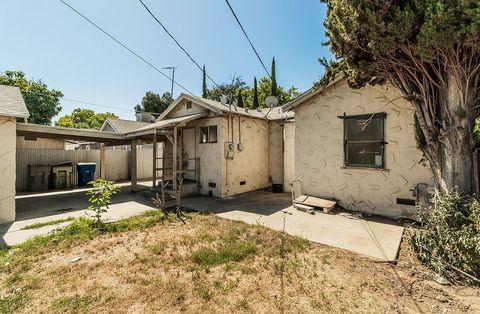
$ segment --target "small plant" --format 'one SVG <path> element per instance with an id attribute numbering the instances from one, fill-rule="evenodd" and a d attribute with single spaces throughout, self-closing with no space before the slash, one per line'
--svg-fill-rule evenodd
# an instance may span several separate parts
<path id="1" fill-rule="evenodd" d="M 452 280 L 459 280 L 463 278 L 475 279 L 480 277 L 480 198 L 463 195 L 455 191 L 443 194 L 436 194 L 433 205 L 419 207 L 418 222 L 410 231 L 409 239 L 412 247 L 421 261 L 441 275 Z"/>
<path id="2" fill-rule="evenodd" d="M 111 203 L 111 196 L 119 191 L 119 186 L 115 185 L 113 181 L 108 181 L 101 179 L 96 179 L 98 180 L 89 182 L 89 185 L 91 185 L 94 187 L 85 194 L 90 196 L 89 201 L 90 205 L 86 208 L 91 210 L 95 213 L 91 216 L 95 219 L 95 223 L 97 227 L 102 225 L 101 217 L 103 213 L 107 212 L 108 207 Z"/>

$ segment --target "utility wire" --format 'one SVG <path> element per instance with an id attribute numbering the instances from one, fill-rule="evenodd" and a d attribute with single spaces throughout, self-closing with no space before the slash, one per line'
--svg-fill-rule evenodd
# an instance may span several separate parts
<path id="1" fill-rule="evenodd" d="M 266 67 L 260 56 L 257 51 L 249 37 L 246 32 L 244 28 L 228 0 L 225 0 L 231 12 L 235 18 L 238 24 L 243 32 L 251 47 L 255 53 L 257 57 L 264 69 L 267 75 L 271 78 L 271 76 Z"/>
<path id="2" fill-rule="evenodd" d="M 193 96 L 199 98 L 190 91 L 182 85 L 177 82 L 170 77 L 158 68 L 144 58 L 128 47 L 112 35 L 96 24 L 69 4 L 63 0 L 58 0 L 74 12 L 92 25 L 110 38 L 118 44 L 143 62 L 149 66 L 179 87 L 185 91 Z"/>
<path id="3" fill-rule="evenodd" d="M 203 72 L 203 69 L 198 63 L 189 53 L 178 41 L 168 30 L 160 20 L 156 17 L 145 3 L 141 0 L 138 1 L 143 5 L 143 6 L 146 10 L 152 17 L 163 29 L 176 44 L 186 55 L 197 67 L 199 70 Z M 206 75 L 209 79 L 215 86 L 219 87 L 219 85 L 206 73 L 205 72 Z"/>
<path id="4" fill-rule="evenodd" d="M 63 97 L 57 97 L 50 95 L 38 92 L 21 89 L 24 92 L 52 98 L 59 98 L 63 100 L 73 102 L 90 105 L 112 109 L 122 110 L 126 111 L 135 112 L 135 110 L 118 107 L 100 104 L 85 101 L 77 100 Z"/>

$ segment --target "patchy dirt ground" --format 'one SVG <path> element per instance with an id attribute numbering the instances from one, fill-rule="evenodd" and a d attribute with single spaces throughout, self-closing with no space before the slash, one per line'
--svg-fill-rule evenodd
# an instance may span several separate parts
<path id="1" fill-rule="evenodd" d="M 375 262 L 368 258 L 339 249 L 315 244 L 258 226 L 222 219 L 212 215 L 206 216 L 194 215 L 187 223 L 171 222 L 160 223 L 145 229 L 98 236 L 74 246 L 45 249 L 21 262 L 4 266 L 1 276 L 2 297 L 15 303 L 15 313 L 176 313 L 180 312 L 207 313 L 253 312 L 258 313 L 317 313 L 321 312 L 336 313 L 480 313 L 480 290 L 472 287 L 454 286 L 442 286 L 430 280 L 431 273 L 419 264 L 406 246 L 402 248 L 399 264 L 395 265 Z M 82 257 L 78 262 L 70 262 L 76 257 Z"/>

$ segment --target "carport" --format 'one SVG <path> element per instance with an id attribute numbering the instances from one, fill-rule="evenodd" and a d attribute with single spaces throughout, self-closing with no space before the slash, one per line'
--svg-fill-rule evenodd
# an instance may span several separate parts
<path id="1" fill-rule="evenodd" d="M 16 136 L 23 136 L 28 140 L 35 140 L 39 138 L 59 139 L 66 140 L 93 142 L 100 143 L 100 153 L 99 178 L 105 178 L 105 147 L 121 145 L 131 145 L 130 165 L 129 163 L 130 171 L 131 191 L 136 193 L 138 180 L 137 175 L 137 146 L 140 141 L 153 142 L 155 152 L 157 142 L 166 140 L 162 132 L 158 131 L 154 134 L 141 134 L 134 136 L 126 136 L 125 134 L 87 129 L 78 129 L 23 123 L 18 123 L 16 127 Z"/>

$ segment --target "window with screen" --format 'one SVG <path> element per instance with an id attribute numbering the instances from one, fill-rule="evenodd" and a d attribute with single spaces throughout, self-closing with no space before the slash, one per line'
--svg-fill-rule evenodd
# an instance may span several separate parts
<path id="1" fill-rule="evenodd" d="M 345 166 L 373 168 L 384 168 L 385 164 L 384 157 L 385 144 L 384 133 L 384 127 L 385 113 L 350 116 L 345 115 L 341 117 L 344 123 L 344 162 Z"/>
<path id="2" fill-rule="evenodd" d="M 201 127 L 200 130 L 200 143 L 216 143 L 217 141 L 217 126 L 209 126 L 207 127 Z"/>

